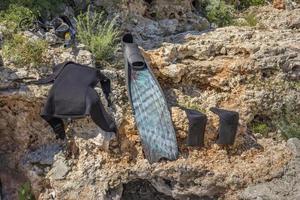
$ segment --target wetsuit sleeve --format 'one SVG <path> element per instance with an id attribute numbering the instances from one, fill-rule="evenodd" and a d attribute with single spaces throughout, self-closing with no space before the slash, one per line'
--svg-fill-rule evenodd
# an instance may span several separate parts
<path id="1" fill-rule="evenodd" d="M 65 62 L 60 64 L 59 64 L 55 66 L 54 65 L 53 72 L 53 73 L 47 77 L 45 78 L 40 79 L 36 81 L 32 81 L 29 83 L 34 84 L 44 84 L 53 83 L 54 81 L 58 76 L 67 64 L 73 63 L 71 62 Z"/>

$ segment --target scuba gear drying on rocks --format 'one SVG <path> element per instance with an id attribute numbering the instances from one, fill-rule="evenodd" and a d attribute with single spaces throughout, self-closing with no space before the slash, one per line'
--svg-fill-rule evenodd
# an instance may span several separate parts
<path id="1" fill-rule="evenodd" d="M 214 107 L 209 109 L 211 110 L 210 111 L 219 116 L 219 121 L 220 125 L 219 126 L 218 135 L 216 143 L 218 144 L 225 145 L 233 145 L 235 140 L 236 133 L 238 128 L 239 114 L 239 113 L 234 111 L 230 111 Z"/>
<path id="2" fill-rule="evenodd" d="M 55 17 L 52 21 L 47 21 L 40 17 L 37 17 L 37 19 L 33 20 L 33 22 L 31 18 L 25 18 L 21 20 L 19 24 L 19 28 L 22 30 L 28 30 L 32 32 L 50 32 L 52 31 L 57 37 L 65 41 L 65 46 L 68 47 L 73 44 L 75 43 L 76 31 L 76 30 L 71 21 L 67 16 L 63 15 L 62 15 L 58 17 Z"/>
<path id="3" fill-rule="evenodd" d="M 74 43 L 75 43 L 76 31 L 76 30 L 68 17 L 64 15 L 61 16 L 51 21 L 52 26 L 54 27 L 55 33 L 57 36 L 65 40 L 65 46 L 68 47 Z"/>
<path id="4" fill-rule="evenodd" d="M 194 146 L 203 147 L 204 145 L 204 136 L 207 120 L 207 116 L 204 114 L 198 111 L 189 109 L 185 109 L 186 114 L 189 122 L 189 127 L 188 131 L 187 144 L 189 146 Z"/>
<path id="5" fill-rule="evenodd" d="M 138 45 L 133 42 L 133 36 L 130 34 L 125 34 L 122 39 L 125 64 L 126 78 L 127 88 L 129 100 L 131 104 L 138 130 L 140 135 L 143 148 L 146 157 L 150 163 L 156 162 L 162 159 L 175 160 L 178 156 L 178 150 L 176 136 L 171 117 L 164 95 L 160 86 L 149 66 L 144 59 L 144 58 L 139 49 Z"/>
<path id="6" fill-rule="evenodd" d="M 63 139 L 65 138 L 65 133 L 63 119 L 81 118 L 90 115 L 93 121 L 103 130 L 109 132 L 116 132 L 116 127 L 112 118 L 108 115 L 103 106 L 97 93 L 94 89 L 98 82 L 100 82 L 104 94 L 107 100 L 111 91 L 110 80 L 97 69 L 71 62 L 66 62 L 55 66 L 52 74 L 45 78 L 39 80 L 34 83 L 39 84 L 45 84 L 53 82 L 53 85 L 49 92 L 48 98 L 43 110 L 41 113 L 41 117 L 47 121 L 53 129 L 58 138 Z"/>

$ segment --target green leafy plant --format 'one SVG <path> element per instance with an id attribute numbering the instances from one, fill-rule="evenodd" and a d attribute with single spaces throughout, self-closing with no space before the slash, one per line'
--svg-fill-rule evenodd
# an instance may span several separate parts
<path id="1" fill-rule="evenodd" d="M 117 47 L 116 41 L 118 40 L 119 30 L 116 28 L 114 19 L 110 21 L 104 19 L 104 13 L 99 13 L 97 12 L 91 13 L 89 8 L 88 12 L 84 14 L 80 14 L 77 18 L 77 36 L 80 42 L 86 45 L 87 49 L 91 51 L 94 55 L 97 61 L 105 60 L 109 60 L 113 55 Z"/>
<path id="2" fill-rule="evenodd" d="M 19 24 L 22 19 L 27 18 L 33 20 L 34 18 L 34 13 L 29 9 L 25 7 L 14 4 L 11 4 L 8 9 L 0 12 L 0 22 L 6 26 L 12 32 L 13 32 L 17 29 Z"/>
<path id="3" fill-rule="evenodd" d="M 257 25 L 258 21 L 258 19 L 257 19 L 255 14 L 253 13 L 247 13 L 246 15 L 245 13 L 243 17 L 239 19 L 235 19 L 233 23 L 234 25 L 239 26 L 249 26 L 253 27 Z"/>
<path id="4" fill-rule="evenodd" d="M 189 109 L 196 110 L 203 113 L 206 113 L 205 109 L 201 107 L 202 106 L 197 103 L 198 102 L 193 102 L 192 98 L 188 96 L 185 96 L 183 99 L 179 100 L 178 101 L 178 106 Z"/>
<path id="5" fill-rule="evenodd" d="M 235 1 L 235 7 L 238 9 L 246 9 L 251 6 L 258 6 L 266 4 L 266 0 L 238 0 L 240 1 Z"/>
<path id="6" fill-rule="evenodd" d="M 280 119 L 276 120 L 277 127 L 285 138 L 287 139 L 295 137 L 300 139 L 300 113 L 296 111 L 300 109 L 299 108 L 295 108 L 294 105 L 287 105 L 289 106 L 285 106 L 282 110 L 282 115 L 278 118 Z"/>
<path id="7" fill-rule="evenodd" d="M 7 9 L 7 8 L 9 4 L 9 0 L 2 0 L 0 6 L 0 10 L 2 10 Z"/>
<path id="8" fill-rule="evenodd" d="M 268 124 L 261 122 L 256 122 L 254 123 L 253 123 L 251 128 L 253 133 L 259 133 L 263 135 L 263 136 L 267 136 L 267 135 L 270 131 L 271 130 L 269 126 L 268 125 Z"/>
<path id="9" fill-rule="evenodd" d="M 234 10 L 232 6 L 226 4 L 225 1 L 221 0 L 210 0 L 208 4 L 205 9 L 207 19 L 211 22 L 215 23 L 217 26 L 221 27 L 226 26 L 231 24 L 233 20 L 233 14 Z"/>
<path id="10" fill-rule="evenodd" d="M 184 108 L 190 109 L 192 110 L 196 110 L 200 112 L 205 113 L 205 111 L 202 107 L 197 104 L 189 102 L 185 102 L 187 103 L 179 103 L 178 105 Z"/>
<path id="11" fill-rule="evenodd" d="M 33 196 L 31 189 L 32 191 L 30 184 L 28 183 L 24 183 L 24 185 L 23 183 L 19 189 L 18 194 L 18 199 L 21 200 L 35 200 L 34 194 Z"/>
<path id="12" fill-rule="evenodd" d="M 250 14 L 246 14 L 244 17 L 244 18 L 248 24 L 249 26 L 253 27 L 257 25 L 258 21 L 255 14 L 253 13 L 248 13 Z"/>
<path id="13" fill-rule="evenodd" d="M 279 125 L 279 128 L 282 134 L 286 139 L 293 138 L 295 137 L 300 139 L 300 120 L 297 121 L 299 122 L 292 122 L 292 123 L 285 120 L 281 120 L 283 121 L 280 121 L 278 125 Z"/>
<path id="14" fill-rule="evenodd" d="M 294 85 L 295 88 L 300 89 L 300 82 L 295 82 Z"/>
<path id="15" fill-rule="evenodd" d="M 15 65 L 31 65 L 35 67 L 45 62 L 44 61 L 43 56 L 46 51 L 48 44 L 46 41 L 39 39 L 35 40 L 26 38 L 26 37 L 20 34 L 15 34 L 10 39 L 5 41 L 3 48 L 3 58 L 7 60 L 11 60 Z"/>
<path id="16" fill-rule="evenodd" d="M 0 1 L 4 1 L 3 5 L 4 9 L 6 5 L 6 8 L 9 4 L 13 4 L 19 6 L 25 7 L 29 9 L 35 13 L 36 14 L 57 13 L 56 12 L 61 4 L 65 3 L 65 1 L 63 0 L 2 0 Z"/>

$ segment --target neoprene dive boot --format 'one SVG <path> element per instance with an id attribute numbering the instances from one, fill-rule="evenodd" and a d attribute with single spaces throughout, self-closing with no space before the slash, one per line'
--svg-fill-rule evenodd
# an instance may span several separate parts
<path id="1" fill-rule="evenodd" d="M 218 144 L 225 145 L 233 145 L 234 143 L 237 130 L 238 126 L 239 117 L 239 113 L 238 113 L 234 111 L 230 111 L 214 107 L 209 109 L 211 110 L 210 111 L 219 116 L 219 126 L 218 135 L 216 143 Z"/>
<path id="2" fill-rule="evenodd" d="M 187 141 L 187 145 L 197 147 L 195 146 L 202 147 L 204 146 L 204 136 L 207 120 L 207 116 L 204 114 L 200 112 L 195 110 L 185 109 L 186 114 L 189 121 L 189 127 Z"/>

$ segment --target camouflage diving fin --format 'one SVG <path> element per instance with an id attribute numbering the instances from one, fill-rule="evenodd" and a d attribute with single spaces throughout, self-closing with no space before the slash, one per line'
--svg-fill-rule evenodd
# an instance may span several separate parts
<path id="1" fill-rule="evenodd" d="M 138 47 L 138 45 L 133 42 L 133 37 L 130 33 L 123 36 L 123 47 L 125 62 L 126 77 L 129 100 L 131 104 L 138 130 L 140 135 L 143 148 L 146 157 L 150 163 L 156 162 L 162 159 L 175 160 L 178 156 L 178 150 L 176 136 L 171 117 L 164 95 L 160 86 L 149 66 L 145 61 Z"/>

